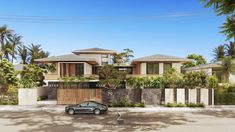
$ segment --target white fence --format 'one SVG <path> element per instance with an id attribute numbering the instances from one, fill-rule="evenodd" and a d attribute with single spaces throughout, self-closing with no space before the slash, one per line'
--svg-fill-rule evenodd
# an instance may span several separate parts
<path id="1" fill-rule="evenodd" d="M 165 104 L 170 103 L 183 103 L 181 104 L 190 103 L 204 103 L 206 105 L 214 105 L 214 89 L 199 88 L 197 89 L 189 89 L 179 88 L 175 90 L 170 88 L 169 89 L 165 89 Z"/>

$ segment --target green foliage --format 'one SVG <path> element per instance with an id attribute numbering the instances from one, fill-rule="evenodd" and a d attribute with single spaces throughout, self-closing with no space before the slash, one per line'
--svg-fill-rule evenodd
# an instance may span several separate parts
<path id="1" fill-rule="evenodd" d="M 208 79 L 208 88 L 217 88 L 218 86 L 218 78 L 215 76 L 210 76 Z"/>
<path id="2" fill-rule="evenodd" d="M 221 72 L 223 72 L 225 77 L 225 82 L 228 83 L 229 82 L 229 78 L 230 74 L 235 74 L 235 66 L 233 58 L 231 56 L 227 56 L 222 59 L 221 68 L 222 66 Z"/>
<path id="3" fill-rule="evenodd" d="M 166 86 L 173 88 L 176 88 L 177 86 L 182 84 L 182 74 L 179 73 L 179 71 L 178 73 L 176 69 L 172 68 L 170 69 L 165 72 L 164 71 L 163 77 L 165 85 Z"/>
<path id="4" fill-rule="evenodd" d="M 119 53 L 115 55 L 114 54 L 113 61 L 115 63 L 120 64 L 124 64 L 130 62 L 131 58 L 135 57 L 133 56 L 133 52 L 134 54 L 133 50 L 131 50 L 128 48 L 127 48 L 122 51 L 124 52 Z"/>
<path id="5" fill-rule="evenodd" d="M 18 81 L 17 77 L 17 73 L 15 72 L 13 64 L 9 62 L 5 59 L 3 59 L 0 63 L 0 86 L 7 85 L 17 85 Z"/>
<path id="6" fill-rule="evenodd" d="M 159 76 L 155 76 L 157 77 L 131 77 L 127 79 L 127 85 L 131 87 L 132 88 L 163 88 L 164 86 L 163 78 Z"/>
<path id="7" fill-rule="evenodd" d="M 7 91 L 4 95 L 2 95 L 3 93 L 0 94 L 0 105 L 17 105 L 18 103 L 18 91 L 17 87 L 10 85 L 9 84 Z"/>
<path id="8" fill-rule="evenodd" d="M 184 68 L 187 68 L 199 65 L 204 64 L 206 64 L 207 63 L 205 58 L 201 55 L 193 54 L 191 54 L 187 56 L 188 59 L 192 59 L 195 61 L 188 62 L 183 65 Z"/>
<path id="9" fill-rule="evenodd" d="M 235 84 L 226 84 L 228 85 L 223 85 L 218 87 L 218 88 L 215 89 L 215 104 L 218 105 L 235 105 Z"/>
<path id="10" fill-rule="evenodd" d="M 190 103 L 186 104 L 178 103 L 179 104 L 175 103 L 168 103 L 163 106 L 168 107 L 204 107 L 206 106 L 202 103 Z"/>
<path id="11" fill-rule="evenodd" d="M 208 75 L 207 75 L 203 72 L 188 72 L 190 73 L 186 73 L 184 76 L 184 84 L 186 88 L 193 88 L 200 87 L 202 88 L 207 86 L 208 82 Z"/>
<path id="12" fill-rule="evenodd" d="M 69 77 L 63 77 L 59 78 L 60 81 L 67 82 L 86 82 L 95 78 L 91 77 L 93 76 L 88 77 L 76 76 L 71 76 Z"/>
<path id="13" fill-rule="evenodd" d="M 206 8 L 213 6 L 215 11 L 217 14 L 218 15 L 225 15 L 226 17 L 226 21 L 221 28 L 222 28 L 222 30 L 221 32 L 225 34 L 227 36 L 227 40 L 232 39 L 230 38 L 235 38 L 235 27 L 234 29 L 235 25 L 235 1 L 233 0 L 201 0 L 204 4 L 205 2 L 205 7 L 208 7 Z"/>
<path id="14" fill-rule="evenodd" d="M 113 89 L 117 88 L 120 84 L 120 82 L 125 80 L 126 78 L 126 73 L 122 71 L 118 71 L 116 68 L 111 65 L 106 65 L 99 68 L 99 70 L 100 84 L 104 86 L 104 87 L 109 89 Z"/>
<path id="15" fill-rule="evenodd" d="M 42 68 L 35 64 L 30 64 L 25 66 L 24 66 L 23 70 L 21 72 L 21 79 L 20 81 L 21 87 L 26 88 L 34 88 L 38 86 L 42 86 L 44 84 L 43 79 L 44 81 L 44 77 L 43 74 L 48 72 L 47 71 L 47 70 Z"/>

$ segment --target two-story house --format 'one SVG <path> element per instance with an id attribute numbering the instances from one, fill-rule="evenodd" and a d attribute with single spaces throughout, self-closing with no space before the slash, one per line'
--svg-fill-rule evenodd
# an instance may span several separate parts
<path id="1" fill-rule="evenodd" d="M 46 58 L 38 59 L 34 60 L 43 63 L 48 63 L 55 64 L 56 66 L 56 72 L 52 73 L 48 73 L 45 77 L 45 81 L 47 82 L 54 81 L 58 81 L 58 78 L 68 76 L 86 76 L 84 77 L 92 76 L 98 80 L 97 71 L 99 67 L 104 65 L 111 64 L 115 66 L 118 70 L 123 70 L 128 71 L 128 73 L 132 75 L 129 76 L 151 76 L 160 75 L 170 68 L 174 68 L 178 70 L 177 71 L 181 72 L 181 68 L 182 64 L 193 60 L 173 56 L 163 55 L 158 54 L 156 55 L 148 56 L 135 59 L 134 59 L 130 65 L 126 65 L 120 64 L 122 65 L 114 64 L 112 62 L 112 57 L 117 53 L 115 52 L 117 51 L 98 48 L 91 48 L 89 49 L 85 49 L 72 51 L 72 53 L 70 54 L 58 56 L 54 56 Z"/>

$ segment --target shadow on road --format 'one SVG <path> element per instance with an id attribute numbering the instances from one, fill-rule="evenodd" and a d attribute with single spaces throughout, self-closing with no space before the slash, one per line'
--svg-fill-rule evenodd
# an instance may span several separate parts
<path id="1" fill-rule="evenodd" d="M 124 124 L 120 125 L 117 125 L 116 120 L 116 113 L 111 113 L 105 114 L 98 116 L 90 114 L 76 115 L 70 116 L 66 114 L 50 111 L 52 112 L 0 112 L 0 119 L 6 119 L 11 121 L 4 125 L 10 126 L 19 127 L 19 130 L 23 132 L 36 132 L 40 131 L 59 132 L 85 131 L 100 131 L 104 130 L 121 131 L 134 131 L 136 130 L 141 131 L 158 130 L 167 127 L 171 125 L 181 125 L 194 121 L 187 119 L 181 113 L 176 114 L 170 113 L 138 113 L 130 112 L 122 114 L 122 119 L 124 119 Z"/>

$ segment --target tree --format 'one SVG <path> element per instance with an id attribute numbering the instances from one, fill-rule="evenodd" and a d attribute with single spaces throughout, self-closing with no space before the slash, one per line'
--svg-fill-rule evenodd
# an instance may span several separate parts
<path id="1" fill-rule="evenodd" d="M 234 61 L 231 56 L 227 56 L 223 58 L 221 64 L 222 69 L 221 69 L 224 74 L 226 84 L 227 83 L 229 82 L 229 78 L 230 74 L 234 74 L 235 72 L 235 68 Z"/>
<path id="2" fill-rule="evenodd" d="M 224 58 L 226 54 L 225 51 L 225 46 L 223 45 L 219 45 L 218 47 L 213 50 L 214 60 L 214 61 L 218 61 Z"/>
<path id="3" fill-rule="evenodd" d="M 29 45 L 27 49 L 29 50 L 29 63 L 34 63 L 34 60 L 37 59 L 41 58 L 45 58 L 49 56 L 49 52 L 45 51 L 42 50 L 41 45 L 38 45 L 33 44 Z"/>
<path id="4" fill-rule="evenodd" d="M 225 44 L 226 52 L 227 56 L 232 56 L 230 57 L 235 58 L 235 42 L 230 42 L 229 44 Z"/>
<path id="5" fill-rule="evenodd" d="M 120 82 L 125 80 L 126 78 L 126 73 L 121 71 L 118 71 L 116 68 L 111 65 L 107 65 L 100 67 L 99 70 L 100 83 L 106 88 L 109 89 L 116 89 L 120 84 Z"/>
<path id="6" fill-rule="evenodd" d="M 226 18 L 226 20 L 221 27 L 222 29 L 221 33 L 225 34 L 227 38 L 226 39 L 226 40 L 230 40 L 231 38 L 235 39 L 235 15 L 233 15 L 231 16 Z"/>
<path id="7" fill-rule="evenodd" d="M 17 77 L 17 73 L 15 72 L 13 64 L 8 61 L 9 60 L 3 59 L 4 60 L 0 61 L 0 68 L 1 66 L 0 71 L 0 94 L 3 94 L 7 92 L 9 84 L 10 85 L 17 85 L 18 81 Z"/>
<path id="8" fill-rule="evenodd" d="M 191 54 L 186 57 L 189 59 L 193 59 L 193 61 L 185 63 L 183 66 L 185 68 L 187 68 L 199 65 L 204 64 L 206 64 L 207 63 L 205 58 L 201 55 L 193 54 Z"/>
<path id="9" fill-rule="evenodd" d="M 9 37 L 9 41 L 11 45 L 12 50 L 11 48 L 12 55 L 11 53 L 12 59 L 11 57 L 12 64 L 15 58 L 16 59 L 17 52 L 17 48 L 21 43 L 22 45 L 21 38 L 22 40 L 22 36 L 15 34 L 14 34 Z"/>
<path id="10" fill-rule="evenodd" d="M 27 47 L 24 45 L 20 45 L 18 48 L 18 58 L 22 61 L 19 63 L 23 64 L 27 64 L 29 60 L 29 55 Z"/>
<path id="11" fill-rule="evenodd" d="M 218 16 L 219 15 L 225 15 L 227 17 L 226 20 L 226 21 L 221 28 L 222 28 L 222 30 L 221 32 L 225 34 L 227 36 L 227 40 L 232 39 L 230 38 L 234 38 L 235 40 L 235 29 L 234 31 L 235 27 L 235 1 L 233 0 L 201 0 L 204 4 L 205 2 L 205 7 L 208 8 L 213 6 L 214 9 Z"/>
<path id="12" fill-rule="evenodd" d="M 131 51 L 129 48 L 127 48 L 122 51 L 124 52 L 119 53 L 115 55 L 114 54 L 113 62 L 119 64 L 124 64 L 130 62 L 131 58 L 134 57 L 133 54 L 134 53 L 132 49 Z"/>
<path id="13" fill-rule="evenodd" d="M 8 28 L 6 25 L 4 25 L 0 27 L 0 58 L 2 61 L 4 53 L 5 51 L 3 50 L 7 49 L 4 47 L 6 47 L 6 43 L 11 35 L 13 31 L 9 29 Z"/>

